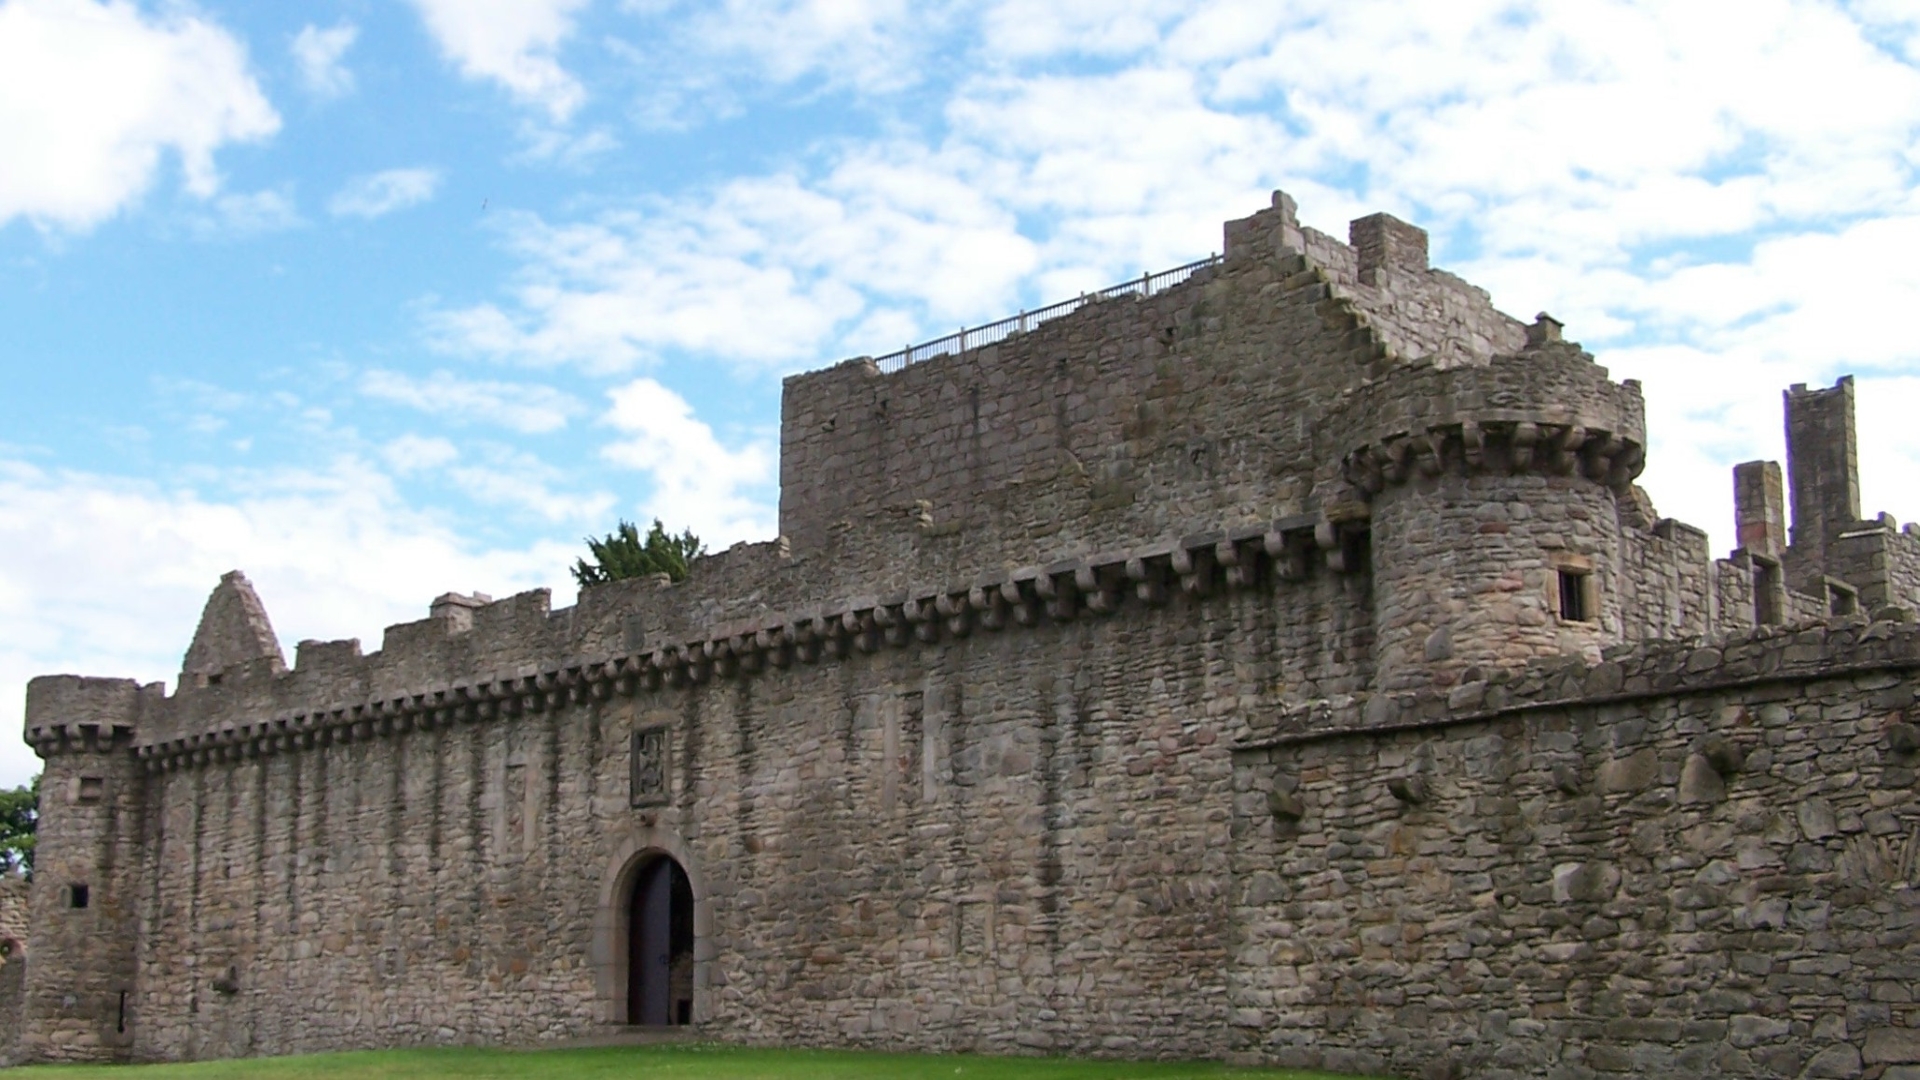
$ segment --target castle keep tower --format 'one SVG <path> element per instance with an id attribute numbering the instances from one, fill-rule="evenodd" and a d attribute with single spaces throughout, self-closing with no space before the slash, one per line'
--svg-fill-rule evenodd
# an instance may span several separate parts
<path id="1" fill-rule="evenodd" d="M 301 641 L 289 670 L 258 595 L 235 571 L 209 597 L 174 689 L 58 674 L 29 685 L 26 735 L 47 762 L 19 1050 L 32 1059 L 187 1059 L 396 1045 L 523 1042 L 681 1024 L 722 1040 L 903 1049 L 1212 1057 L 1408 1077 L 1851 1076 L 1920 1065 L 1920 1016 L 1904 987 L 1920 956 L 1909 922 L 1920 879 L 1920 536 L 1860 514 L 1850 386 L 1787 392 L 1788 466 L 1752 461 L 1734 471 L 1737 550 L 1715 561 L 1700 530 L 1660 516 L 1635 482 L 1646 462 L 1641 387 L 1612 379 L 1545 314 L 1523 323 L 1429 260 L 1426 233 L 1385 214 L 1353 221 L 1344 240 L 1307 227 L 1277 191 L 1268 207 L 1225 225 L 1223 254 L 908 349 L 789 378 L 782 401 L 780 537 L 699 558 L 685 581 L 608 582 L 555 611 L 545 589 L 503 599 L 446 592 L 378 643 Z"/>

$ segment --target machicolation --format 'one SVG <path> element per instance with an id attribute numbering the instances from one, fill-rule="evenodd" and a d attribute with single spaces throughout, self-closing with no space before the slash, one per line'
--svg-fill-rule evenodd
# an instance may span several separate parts
<path id="1" fill-rule="evenodd" d="M 1751 462 L 1734 470 L 1736 551 L 1716 560 L 1701 530 L 1658 515 L 1635 481 L 1647 461 L 1640 386 L 1613 380 L 1548 317 L 1515 321 L 1467 282 L 1428 266 L 1425 233 L 1383 214 L 1356 220 L 1346 242 L 1303 227 L 1278 192 L 1269 208 L 1226 225 L 1223 256 L 877 362 L 863 357 L 785 383 L 779 538 L 701 558 L 687 581 L 596 585 L 559 611 L 543 590 L 498 600 L 449 592 L 366 654 L 357 641 L 300 642 L 289 668 L 259 597 L 235 571 L 211 595 L 176 687 L 56 674 L 30 683 L 25 736 L 45 760 L 43 814 L 23 960 L 0 964 L 0 1052 L 21 1060 L 171 1060 L 409 1044 L 529 1042 L 661 1024 L 748 1043 L 1232 1058 L 1412 1077 L 1919 1077 L 1920 771 L 1920 536 L 1859 507 L 1851 382 L 1786 391 L 1787 465 Z"/>

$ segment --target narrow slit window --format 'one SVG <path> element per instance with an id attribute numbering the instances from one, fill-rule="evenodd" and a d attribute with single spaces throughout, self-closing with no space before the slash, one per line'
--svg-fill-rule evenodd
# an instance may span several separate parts
<path id="1" fill-rule="evenodd" d="M 1560 617 L 1565 621 L 1591 621 L 1593 614 L 1590 609 L 1587 587 L 1588 572 L 1561 568 L 1558 572 Z"/>
<path id="2" fill-rule="evenodd" d="M 1783 621 L 1779 593 L 1780 569 L 1777 564 L 1756 561 L 1753 572 L 1754 586 L 1754 612 L 1756 625 L 1774 625 Z"/>
<path id="3" fill-rule="evenodd" d="M 70 905 L 73 910 L 88 909 L 90 901 L 90 887 L 85 884 L 72 884 L 69 888 Z"/>

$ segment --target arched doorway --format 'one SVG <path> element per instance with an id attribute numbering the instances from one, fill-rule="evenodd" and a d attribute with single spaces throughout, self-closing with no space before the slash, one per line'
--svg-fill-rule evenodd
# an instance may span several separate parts
<path id="1" fill-rule="evenodd" d="M 661 1026 L 689 1024 L 692 1018 L 694 975 L 694 902 L 691 884 L 684 869 L 673 858 L 661 854 L 638 867 L 627 904 L 627 1024 Z"/>

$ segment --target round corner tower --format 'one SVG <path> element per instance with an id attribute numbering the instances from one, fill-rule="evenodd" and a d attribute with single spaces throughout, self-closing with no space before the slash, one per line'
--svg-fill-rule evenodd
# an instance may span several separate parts
<path id="1" fill-rule="evenodd" d="M 1367 506 L 1375 628 L 1374 667 L 1377 688 L 1395 690 L 1448 686 L 1483 672 L 1560 654 L 1597 660 L 1600 648 L 1622 640 L 1620 497 L 1644 464 L 1644 412 L 1637 383 L 1616 383 L 1579 348 L 1538 335 L 1525 351 L 1475 366 L 1403 369 L 1358 391 L 1346 405 L 1346 431 L 1359 433 L 1342 460 L 1343 475 Z"/>
<path id="2" fill-rule="evenodd" d="M 20 1047 L 27 1060 L 118 1060 L 127 1057 L 132 1043 L 130 1012 L 135 976 L 138 913 L 135 892 L 139 866 L 141 775 L 132 747 L 144 690 L 133 681 L 62 675 L 36 678 L 28 686 L 24 736 L 44 760 L 34 870 L 29 899 L 29 933 Z"/>

